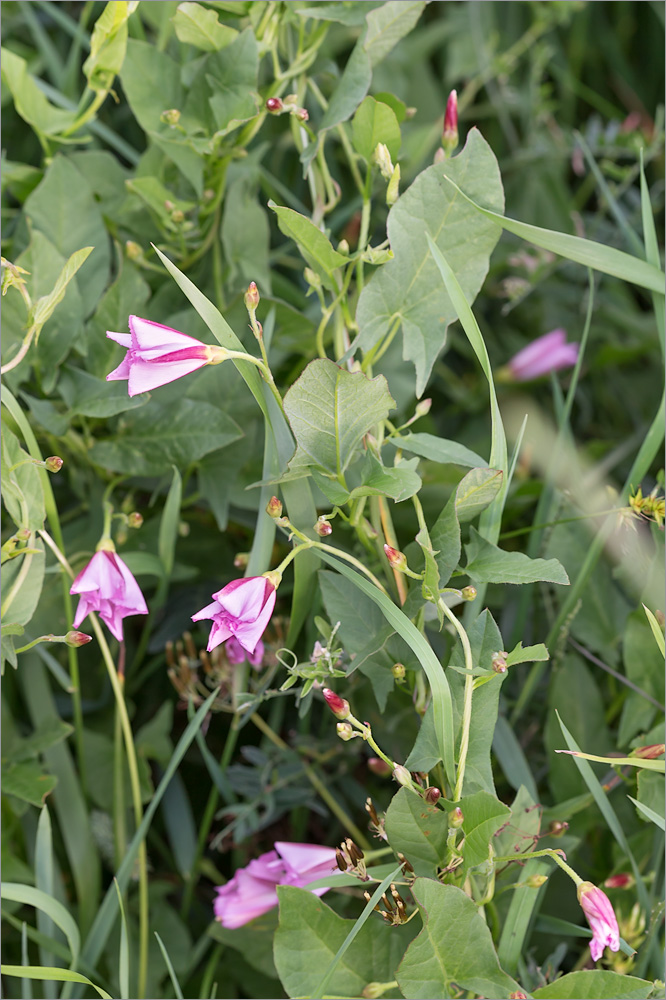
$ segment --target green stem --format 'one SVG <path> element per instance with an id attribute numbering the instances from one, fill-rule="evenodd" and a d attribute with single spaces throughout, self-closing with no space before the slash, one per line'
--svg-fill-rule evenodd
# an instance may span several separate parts
<path id="1" fill-rule="evenodd" d="M 113 786 L 113 812 L 114 834 L 115 868 L 118 869 L 124 857 L 127 845 L 124 788 L 124 764 L 122 740 L 122 731 L 120 713 L 116 707 L 114 729 L 114 757 Z"/>
<path id="2" fill-rule="evenodd" d="M 287 522 L 286 526 L 290 530 L 292 534 L 299 538 L 304 544 L 297 548 L 317 548 L 330 553 L 348 562 L 368 577 L 375 586 L 388 596 L 387 591 L 378 579 L 357 559 L 350 554 L 336 547 L 310 539 L 291 524 L 291 522 Z"/>
<path id="3" fill-rule="evenodd" d="M 559 866 L 573 881 L 576 886 L 580 885 L 584 880 L 565 862 L 561 856 L 562 852 L 552 849 L 545 849 L 533 852 L 503 856 L 497 856 L 492 859 L 495 865 L 506 863 L 513 861 L 522 861 L 529 860 L 540 857 L 548 857 L 555 861 Z"/>
<path id="4" fill-rule="evenodd" d="M 460 639 L 463 648 L 466 672 L 463 701 L 463 710 L 459 756 L 455 788 L 452 801 L 456 802 L 460 801 L 462 794 L 467 755 L 469 744 L 469 737 L 472 713 L 472 700 L 474 687 L 473 664 L 472 652 L 467 633 L 461 622 L 448 607 L 442 598 L 438 603 L 440 608 L 456 630 Z"/>

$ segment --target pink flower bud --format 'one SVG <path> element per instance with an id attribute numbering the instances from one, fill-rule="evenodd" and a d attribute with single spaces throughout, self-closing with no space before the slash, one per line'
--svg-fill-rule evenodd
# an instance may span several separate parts
<path id="1" fill-rule="evenodd" d="M 392 771 L 391 767 L 385 761 L 380 758 L 372 757 L 367 760 L 367 765 L 370 771 L 380 777 L 387 777 L 391 775 Z"/>
<path id="2" fill-rule="evenodd" d="M 590 952 L 593 960 L 598 961 L 601 957 L 606 946 L 616 953 L 620 947 L 620 941 L 618 923 L 611 902 L 603 891 L 589 882 L 582 882 L 577 888 L 578 899 L 587 920 L 593 932 L 593 936 L 590 945 Z"/>
<path id="3" fill-rule="evenodd" d="M 527 1000 L 527 994 L 521 991 L 517 991 L 509 994 L 509 1000 Z"/>
<path id="4" fill-rule="evenodd" d="M 562 329 L 556 329 L 538 338 L 520 351 L 509 361 L 506 369 L 510 379 L 517 381 L 528 381 L 551 373 L 561 369 L 571 367 L 576 364 L 579 348 L 577 343 L 566 343 L 566 331 Z"/>
<path id="5" fill-rule="evenodd" d="M 347 701 L 328 688 L 323 688 L 322 692 L 325 700 L 328 706 L 336 717 L 341 720 L 347 719 L 350 714 L 350 706 Z"/>
<path id="6" fill-rule="evenodd" d="M 278 97 L 273 97 L 266 100 L 265 105 L 267 111 L 272 114 L 280 114 L 283 110 L 283 104 L 282 100 Z"/>
<path id="7" fill-rule="evenodd" d="M 299 121 L 303 122 L 307 122 L 309 119 L 309 112 L 304 108 L 297 108 L 295 112 L 294 111 L 295 116 Z"/>
<path id="8" fill-rule="evenodd" d="M 449 826 L 456 828 L 460 828 L 464 822 L 464 815 L 460 807 L 456 806 L 449 814 L 448 818 Z"/>
<path id="9" fill-rule="evenodd" d="M 492 657 L 491 666 L 492 669 L 495 673 L 500 674 L 506 673 L 507 669 L 506 657 L 507 653 L 503 651 L 499 651 L 494 653 Z"/>
<path id="10" fill-rule="evenodd" d="M 631 873 L 619 873 L 608 877 L 604 883 L 605 888 L 618 889 L 628 889 L 633 887 L 635 883 L 635 879 Z"/>
<path id="11" fill-rule="evenodd" d="M 384 551 L 390 565 L 394 570 L 403 571 L 407 566 L 407 560 L 405 554 L 387 544 L 384 544 Z"/>
<path id="12" fill-rule="evenodd" d="M 62 458 L 58 456 L 50 456 L 44 460 L 44 465 L 47 470 L 52 473 L 56 473 L 60 471 L 64 463 Z"/>
<path id="13" fill-rule="evenodd" d="M 67 645 L 75 648 L 80 647 L 92 641 L 92 636 L 86 634 L 77 630 L 71 630 L 66 633 L 64 638 Z"/>
<path id="14" fill-rule="evenodd" d="M 346 722 L 339 722 L 336 726 L 337 735 L 341 739 L 346 742 L 350 740 L 354 737 L 354 730 L 350 723 Z"/>
<path id="15" fill-rule="evenodd" d="M 665 753 L 665 744 L 656 744 L 654 745 L 648 745 L 635 748 L 632 750 L 631 755 L 642 759 L 656 759 Z"/>
<path id="16" fill-rule="evenodd" d="M 436 804 L 439 800 L 441 796 L 441 792 L 439 788 L 434 786 L 431 786 L 426 789 L 424 794 L 424 798 L 427 803 L 432 805 Z"/>
<path id="17" fill-rule="evenodd" d="M 415 417 L 419 418 L 424 416 L 428 414 L 432 406 L 432 398 L 427 398 L 418 402 L 415 408 Z"/>
<path id="18" fill-rule="evenodd" d="M 324 516 L 320 516 L 312 529 L 321 537 L 325 537 L 331 534 L 333 529 L 330 523 Z"/>
<path id="19" fill-rule="evenodd" d="M 276 519 L 282 517 L 283 507 L 281 502 L 277 497 L 273 496 L 269 501 L 266 507 L 266 513 L 272 518 Z"/>
<path id="20" fill-rule="evenodd" d="M 458 129 L 457 91 L 454 88 L 450 93 L 447 101 L 442 139 L 442 146 L 449 155 L 457 147 L 459 139 Z"/>
<path id="21" fill-rule="evenodd" d="M 250 312 L 254 312 L 260 302 L 260 298 L 256 283 L 253 280 L 249 285 L 244 297 L 244 302 L 246 309 Z"/>

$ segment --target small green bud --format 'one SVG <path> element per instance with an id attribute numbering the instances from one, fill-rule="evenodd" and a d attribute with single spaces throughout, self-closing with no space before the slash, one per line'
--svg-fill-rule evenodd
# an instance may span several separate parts
<path id="1" fill-rule="evenodd" d="M 531 888 L 537 889 L 543 886 L 547 882 L 548 878 L 546 875 L 541 874 L 535 874 L 528 877 L 525 881 L 525 885 Z"/>
<path id="2" fill-rule="evenodd" d="M 399 784 L 406 787 L 412 787 L 412 782 L 411 775 L 407 768 L 402 765 L 395 764 L 393 772 L 393 778 Z"/>
<path id="3" fill-rule="evenodd" d="M 185 216 L 182 210 L 178 209 L 174 209 L 171 214 L 171 218 L 174 223 L 178 224 L 182 224 L 185 220 Z"/>
<path id="4" fill-rule="evenodd" d="M 139 244 L 131 240 L 127 240 L 125 244 L 125 249 L 128 259 L 133 260 L 137 260 L 143 258 L 143 249 Z"/>
<path id="5" fill-rule="evenodd" d="M 160 121 L 173 127 L 178 124 L 181 116 L 180 110 L 174 108 L 165 110 L 160 114 Z"/>
<path id="6" fill-rule="evenodd" d="M 238 569 L 244 569 L 247 567 L 249 560 L 249 553 L 240 552 L 235 555 L 234 560 L 234 567 Z"/>
<path id="7" fill-rule="evenodd" d="M 80 647 L 92 641 L 92 636 L 86 634 L 77 630 L 70 630 L 65 635 L 64 640 L 67 645 L 74 648 Z"/>
<path id="8" fill-rule="evenodd" d="M 346 722 L 339 722 L 336 727 L 337 734 L 344 742 L 351 740 L 354 736 L 354 730 L 350 723 Z"/>
<path id="9" fill-rule="evenodd" d="M 139 529 L 143 523 L 143 517 L 139 512 L 135 511 L 129 514 L 127 520 L 129 527 L 133 529 Z"/>
<path id="10" fill-rule="evenodd" d="M 386 193 L 386 204 L 390 207 L 395 204 L 399 196 L 399 187 L 401 174 L 400 171 L 400 165 L 396 164 L 390 178 Z"/>
<path id="11" fill-rule="evenodd" d="M 255 312 L 260 300 L 260 298 L 256 283 L 253 280 L 249 285 L 244 297 L 245 306 L 248 312 Z"/>
<path id="12" fill-rule="evenodd" d="M 477 595 L 477 589 L 473 586 L 470 585 L 463 588 L 461 592 L 461 595 L 464 601 L 472 601 L 476 599 Z"/>
<path id="13" fill-rule="evenodd" d="M 401 663 L 395 663 L 392 667 L 392 674 L 395 680 L 399 682 L 404 681 L 406 673 L 405 666 Z"/>
<path id="14" fill-rule="evenodd" d="M 50 456 L 44 460 L 44 467 L 50 472 L 54 474 L 60 471 L 64 463 L 62 458 L 58 456 Z"/>
<path id="15" fill-rule="evenodd" d="M 458 829 L 464 824 L 464 815 L 460 807 L 456 806 L 449 814 L 448 818 L 449 826 Z"/>
<path id="16" fill-rule="evenodd" d="M 373 162 L 378 166 L 383 177 L 388 181 L 390 181 L 394 172 L 394 168 L 388 148 L 384 143 L 378 143 L 372 156 Z"/>

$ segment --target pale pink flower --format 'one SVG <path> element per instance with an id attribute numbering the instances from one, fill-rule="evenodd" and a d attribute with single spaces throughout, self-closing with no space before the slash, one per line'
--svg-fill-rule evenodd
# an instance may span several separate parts
<path id="1" fill-rule="evenodd" d="M 590 882 L 584 881 L 577 888 L 578 899 L 588 922 L 593 932 L 590 948 L 591 957 L 595 962 L 600 959 L 606 946 L 616 953 L 620 947 L 620 940 L 618 924 L 611 902 L 604 892 Z"/>
<path id="2" fill-rule="evenodd" d="M 281 884 L 307 888 L 308 883 L 327 876 L 337 870 L 335 849 L 300 843 L 276 842 L 273 850 L 250 862 L 248 866 L 237 871 L 231 880 L 223 886 L 217 888 L 218 895 L 214 902 L 215 917 L 224 927 L 232 929 L 240 927 L 276 906 L 278 902 L 276 887 Z M 326 892 L 325 888 L 311 890 L 319 896 Z"/>
<path id="3" fill-rule="evenodd" d="M 97 612 L 117 640 L 122 641 L 123 637 L 122 619 L 128 616 L 148 613 L 148 608 L 138 584 L 124 561 L 114 552 L 103 550 L 96 552 L 84 569 L 78 575 L 71 586 L 70 595 L 81 595 L 73 624 L 76 629 L 91 611 Z"/>
<path id="4" fill-rule="evenodd" d="M 509 361 L 507 367 L 511 377 L 518 381 L 528 381 L 563 368 L 572 367 L 577 361 L 579 348 L 577 343 L 566 343 L 566 331 L 562 329 L 556 329 L 538 338 L 520 351 Z"/>
<path id="5" fill-rule="evenodd" d="M 233 664 L 241 664 L 247 660 L 254 668 L 258 670 L 262 664 L 265 649 L 261 638 L 258 642 L 253 653 L 250 653 L 243 648 L 238 640 L 232 635 L 227 640 L 225 649 L 228 661 Z"/>
<path id="6" fill-rule="evenodd" d="M 223 359 L 218 348 L 204 344 L 192 337 L 158 323 L 130 315 L 129 320 L 130 334 L 107 332 L 107 336 L 127 349 L 124 359 L 116 369 L 106 376 L 106 380 L 128 380 L 128 395 L 132 396 L 166 384 L 209 364 Z"/>
<path id="7" fill-rule="evenodd" d="M 234 635 L 241 647 L 249 653 L 253 655 L 267 626 L 274 608 L 276 591 L 272 582 L 264 576 L 234 580 L 212 596 L 214 601 L 192 616 L 193 621 L 212 618 L 213 622 L 207 649 L 210 651 Z"/>

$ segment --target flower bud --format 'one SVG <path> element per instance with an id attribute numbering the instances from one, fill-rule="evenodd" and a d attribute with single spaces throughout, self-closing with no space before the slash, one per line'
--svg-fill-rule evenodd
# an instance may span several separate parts
<path id="1" fill-rule="evenodd" d="M 394 570 L 403 571 L 407 566 L 407 560 L 405 554 L 387 544 L 384 544 L 384 551 L 390 565 Z"/>
<path id="2" fill-rule="evenodd" d="M 367 984 L 362 991 L 361 995 L 364 1000 L 377 1000 L 385 995 L 385 993 L 394 987 L 393 982 L 382 983 L 384 982 L 373 981 Z"/>
<path id="3" fill-rule="evenodd" d="M 273 97 L 267 99 L 265 103 L 266 110 L 272 114 L 280 114 L 284 109 L 282 100 L 278 97 Z"/>
<path id="4" fill-rule="evenodd" d="M 527 1000 L 527 996 L 524 992 L 520 991 L 516 991 L 509 995 L 509 1000 Z"/>
<path id="5" fill-rule="evenodd" d="M 283 506 L 280 500 L 276 496 L 272 496 L 266 507 L 266 513 L 272 518 L 276 519 L 282 517 Z"/>
<path id="6" fill-rule="evenodd" d="M 442 147 L 449 156 L 458 145 L 458 122 L 457 99 L 457 90 L 451 90 L 447 101 L 442 139 Z"/>
<path id="7" fill-rule="evenodd" d="M 296 106 L 298 99 L 298 95 L 295 93 L 291 93 L 285 96 L 284 101 L 284 107 L 292 105 Z"/>
<path id="8" fill-rule="evenodd" d="M 332 533 L 332 527 L 325 516 L 320 516 L 312 529 L 321 537 L 326 537 Z"/>
<path id="9" fill-rule="evenodd" d="M 249 561 L 249 553 L 240 552 L 235 555 L 234 560 L 234 567 L 238 569 L 246 569 Z"/>
<path id="10" fill-rule="evenodd" d="M 164 202 L 164 208 L 167 212 L 171 212 L 175 209 L 175 205 L 174 204 L 171 200 L 167 199 Z"/>
<path id="11" fill-rule="evenodd" d="M 25 528 L 19 528 L 16 533 L 16 538 L 21 541 L 27 541 L 31 538 L 31 533 L 29 529 Z"/>
<path id="12" fill-rule="evenodd" d="M 367 766 L 371 772 L 381 777 L 387 777 L 391 775 L 392 771 L 390 765 L 380 758 L 372 757 L 367 760 Z"/>
<path id="13" fill-rule="evenodd" d="M 307 122 L 309 119 L 309 112 L 304 108 L 297 108 L 294 113 L 295 117 L 302 122 Z"/>
<path id="14" fill-rule="evenodd" d="M 139 529 L 143 524 L 143 517 L 139 512 L 135 511 L 129 514 L 127 518 L 127 522 L 129 527 L 133 529 Z"/>
<path id="15" fill-rule="evenodd" d="M 164 110 L 160 116 L 160 121 L 171 126 L 174 126 L 178 124 L 181 116 L 180 110 L 173 108 L 172 109 Z"/>
<path id="16" fill-rule="evenodd" d="M 397 782 L 399 784 L 406 787 L 412 787 L 412 782 L 411 775 L 407 768 L 402 765 L 395 764 L 393 772 L 393 777 Z"/>
<path id="17" fill-rule="evenodd" d="M 548 878 L 546 875 L 540 874 L 535 874 L 528 877 L 525 881 L 525 885 L 536 890 L 542 886 L 547 882 Z"/>
<path id="18" fill-rule="evenodd" d="M 400 165 L 396 164 L 392 173 L 387 187 L 386 196 L 386 203 L 389 207 L 393 206 L 399 197 L 400 171 Z"/>
<path id="19" fill-rule="evenodd" d="M 259 304 L 260 298 L 256 283 L 253 280 L 249 285 L 244 297 L 245 306 L 248 312 L 254 312 Z"/>
<path id="20" fill-rule="evenodd" d="M 491 664 L 492 669 L 495 673 L 500 674 L 506 673 L 507 669 L 506 657 L 507 653 L 503 651 L 498 651 L 493 654 Z"/>
<path id="21" fill-rule="evenodd" d="M 550 836 L 556 837 L 560 837 L 564 835 L 568 829 L 569 825 L 567 821 L 560 821 L 554 820 L 549 825 L 548 832 Z"/>
<path id="22" fill-rule="evenodd" d="M 441 796 L 441 792 L 439 788 L 435 786 L 431 786 L 426 789 L 424 794 L 424 798 L 427 803 L 431 805 L 435 805 L 439 800 Z"/>
<path id="23" fill-rule="evenodd" d="M 464 601 L 472 601 L 476 599 L 477 595 L 477 590 L 474 586 L 468 585 L 462 589 L 461 594 Z"/>
<path id="24" fill-rule="evenodd" d="M 347 701 L 328 688 L 323 688 L 322 692 L 325 700 L 328 706 L 336 717 L 341 720 L 347 719 L 350 714 L 350 706 Z"/>
<path id="25" fill-rule="evenodd" d="M 143 257 L 143 249 L 139 244 L 131 240 L 127 240 L 125 244 L 125 251 L 129 260 L 137 260 Z"/>
<path id="26" fill-rule="evenodd" d="M 393 677 L 396 681 L 401 682 L 404 680 L 406 673 L 405 666 L 401 663 L 395 663 L 391 668 Z"/>
<path id="27" fill-rule="evenodd" d="M 653 745 L 648 745 L 635 748 L 632 750 L 630 755 L 636 757 L 643 759 L 655 759 L 665 753 L 665 744 L 657 744 Z"/>
<path id="28" fill-rule="evenodd" d="M 418 402 L 415 408 L 414 414 L 415 418 L 419 418 L 424 416 L 428 414 L 432 406 L 432 398 L 426 398 Z"/>
<path id="29" fill-rule="evenodd" d="M 372 160 L 379 168 L 382 175 L 387 181 L 391 180 L 394 170 L 393 164 L 391 158 L 388 148 L 384 143 L 378 143 L 372 156 Z"/>
<path id="30" fill-rule="evenodd" d="M 433 165 L 436 165 L 442 162 L 446 159 L 446 154 L 443 148 L 440 145 L 436 150 L 433 157 Z"/>
<path id="31" fill-rule="evenodd" d="M 460 807 L 456 806 L 449 814 L 448 819 L 449 826 L 456 829 L 461 827 L 464 822 L 464 815 Z"/>
<path id="32" fill-rule="evenodd" d="M 171 214 L 171 218 L 173 222 L 179 225 L 184 222 L 185 216 L 182 210 L 178 209 L 174 209 L 174 210 Z"/>
<path id="33" fill-rule="evenodd" d="M 626 873 L 620 873 L 610 876 L 605 880 L 604 885 L 606 888 L 617 889 L 628 889 L 633 887 L 635 883 L 635 880 L 632 874 L 624 872 Z"/>
<path id="34" fill-rule="evenodd" d="M 348 242 L 346 239 L 342 239 L 339 243 L 337 247 L 337 251 L 345 256 L 348 256 L 350 252 L 350 247 Z"/>
<path id="35" fill-rule="evenodd" d="M 62 458 L 58 456 L 50 456 L 44 460 L 44 467 L 50 472 L 55 474 L 60 471 L 64 463 Z"/>
<path id="36" fill-rule="evenodd" d="M 80 647 L 92 641 L 92 636 L 86 634 L 77 630 L 70 630 L 65 635 L 64 640 L 67 645 L 74 648 Z"/>
<path id="37" fill-rule="evenodd" d="M 346 722 L 339 722 L 336 726 L 337 735 L 344 741 L 346 742 L 350 740 L 354 737 L 354 730 L 350 723 Z"/>
<path id="38" fill-rule="evenodd" d="M 303 274 L 305 280 L 312 289 L 320 288 L 322 283 L 319 275 L 309 267 L 305 267 Z"/>

